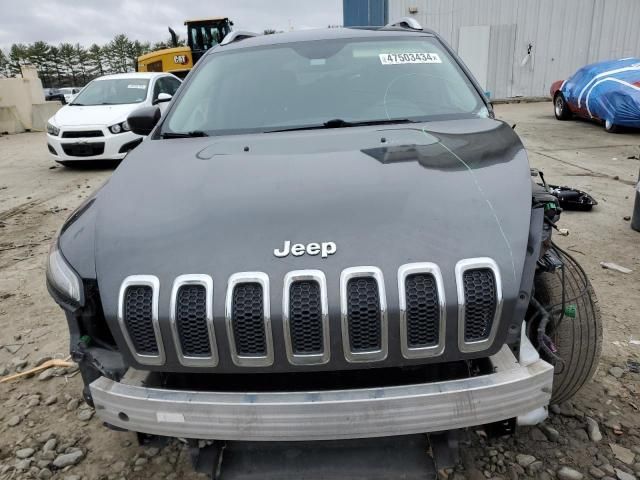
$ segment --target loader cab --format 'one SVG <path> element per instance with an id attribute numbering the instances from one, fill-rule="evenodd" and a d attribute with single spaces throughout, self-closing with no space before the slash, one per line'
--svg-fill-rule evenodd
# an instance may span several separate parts
<path id="1" fill-rule="evenodd" d="M 218 45 L 231 30 L 233 23 L 227 17 L 217 17 L 208 19 L 184 21 L 187 28 L 187 41 L 192 53 L 194 64 L 210 49 Z"/>

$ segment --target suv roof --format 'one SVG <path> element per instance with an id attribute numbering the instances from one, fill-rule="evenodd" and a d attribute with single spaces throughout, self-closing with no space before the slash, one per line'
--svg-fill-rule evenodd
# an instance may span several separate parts
<path id="1" fill-rule="evenodd" d="M 399 27 L 361 27 L 359 28 L 329 28 L 305 30 L 267 35 L 261 35 L 246 38 L 241 41 L 234 42 L 214 48 L 209 52 L 217 52 L 221 48 L 225 50 L 255 47 L 260 46 L 294 43 L 307 41 L 322 40 L 356 38 L 397 37 L 410 35 L 423 36 L 433 36 L 437 35 L 433 31 L 425 29 L 421 30 L 416 30 Z"/>

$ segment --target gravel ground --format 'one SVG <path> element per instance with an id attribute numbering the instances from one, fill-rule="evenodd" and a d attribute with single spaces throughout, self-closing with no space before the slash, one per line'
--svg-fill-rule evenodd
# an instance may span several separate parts
<path id="1" fill-rule="evenodd" d="M 532 166 L 542 169 L 550 183 L 568 184 L 590 192 L 601 202 L 592 213 L 564 212 L 561 223 L 571 234 L 556 240 L 575 255 L 589 275 L 600 300 L 605 328 L 603 355 L 597 376 L 569 403 L 553 406 L 550 418 L 540 427 L 519 429 L 515 436 L 489 440 L 483 431 L 468 431 L 462 445 L 462 464 L 448 475 L 453 479 L 516 478 L 562 479 L 600 478 L 626 480 L 640 477 L 640 262 L 640 234 L 630 230 L 628 218 L 633 209 L 633 189 L 640 167 L 640 134 L 607 135 L 601 127 L 585 122 L 558 122 L 553 119 L 551 104 L 502 105 L 497 108 L 498 116 L 517 125 L 516 129 L 528 148 Z M 0 137 L 0 353 L 0 376 L 21 371 L 52 358 L 65 358 L 68 354 L 66 323 L 62 312 L 49 298 L 44 283 L 44 261 L 52 236 L 72 209 L 110 176 L 111 167 L 100 166 L 89 169 L 68 169 L 56 166 L 48 157 L 42 132 Z M 176 440 L 162 448 L 137 446 L 135 434 L 107 431 L 80 398 L 81 381 L 74 367 L 50 369 L 43 374 L 0 385 L 0 479 L 47 478 L 74 480 L 106 478 L 183 479 L 199 478 L 191 469 L 186 448 Z M 600 268 L 600 261 L 614 262 L 634 270 L 630 275 Z"/>

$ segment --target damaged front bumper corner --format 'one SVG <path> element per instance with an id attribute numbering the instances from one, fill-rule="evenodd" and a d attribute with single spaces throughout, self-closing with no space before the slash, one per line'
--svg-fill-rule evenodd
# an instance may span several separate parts
<path id="1" fill-rule="evenodd" d="M 389 436 L 441 431 L 487 424 L 516 417 L 527 418 L 534 412 L 546 411 L 552 393 L 553 366 L 539 358 L 520 363 L 506 345 L 490 359 L 494 367 L 494 373 L 464 379 L 399 386 L 344 390 L 245 393 L 241 392 L 185 391 L 144 387 L 142 379 L 135 375 L 118 382 L 102 377 L 94 381 L 90 386 L 97 414 L 104 422 L 127 430 L 171 437 L 249 441 L 291 441 L 344 439 Z"/>

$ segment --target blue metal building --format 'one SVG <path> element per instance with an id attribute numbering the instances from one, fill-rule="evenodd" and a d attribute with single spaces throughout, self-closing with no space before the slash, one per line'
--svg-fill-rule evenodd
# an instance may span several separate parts
<path id="1" fill-rule="evenodd" d="M 343 24 L 345 27 L 364 26 L 385 26 L 388 22 L 388 0 L 343 0 Z"/>

